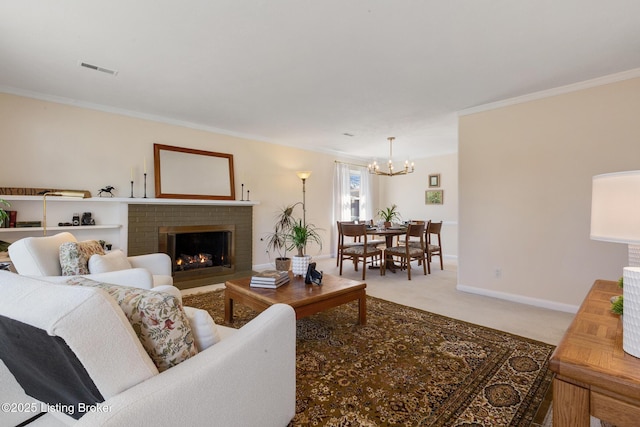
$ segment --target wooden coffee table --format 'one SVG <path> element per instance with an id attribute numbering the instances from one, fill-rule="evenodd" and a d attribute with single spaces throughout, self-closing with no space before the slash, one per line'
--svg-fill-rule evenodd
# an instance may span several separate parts
<path id="1" fill-rule="evenodd" d="M 254 288 L 250 286 L 251 277 L 227 281 L 225 292 L 225 321 L 231 323 L 233 319 L 233 309 L 234 303 L 241 303 L 258 311 L 262 311 L 277 303 L 287 304 L 294 308 L 296 315 L 296 320 L 355 300 L 359 301 L 359 312 L 358 323 L 362 325 L 366 324 L 366 283 L 325 274 L 321 286 L 313 284 L 306 285 L 303 277 L 294 277 L 290 272 L 290 282 L 275 289 Z"/>

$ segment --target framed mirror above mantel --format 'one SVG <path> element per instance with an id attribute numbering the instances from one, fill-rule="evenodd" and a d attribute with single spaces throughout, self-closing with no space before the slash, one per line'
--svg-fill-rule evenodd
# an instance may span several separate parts
<path id="1" fill-rule="evenodd" d="M 228 200 L 235 200 L 233 155 L 229 154 L 158 144 L 154 144 L 154 158 L 155 192 L 157 198 Z"/>

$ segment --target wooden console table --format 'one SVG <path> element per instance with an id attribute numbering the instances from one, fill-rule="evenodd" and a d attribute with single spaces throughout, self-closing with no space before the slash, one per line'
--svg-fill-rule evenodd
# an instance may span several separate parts
<path id="1" fill-rule="evenodd" d="M 619 316 L 610 312 L 610 297 L 620 295 L 622 290 L 612 281 L 597 280 L 594 284 L 560 343 L 550 358 L 550 369 L 557 374 L 553 382 L 553 427 L 574 426 L 590 426 L 590 415 L 620 427 L 640 425 L 640 359 L 625 353 L 622 348 L 622 322 Z"/>

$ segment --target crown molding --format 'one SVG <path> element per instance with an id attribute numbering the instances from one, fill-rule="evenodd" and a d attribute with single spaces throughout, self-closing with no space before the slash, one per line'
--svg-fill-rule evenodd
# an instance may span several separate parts
<path id="1" fill-rule="evenodd" d="M 521 96 L 490 103 L 462 110 L 457 113 L 459 117 L 477 113 L 496 109 L 532 101 L 581 90 L 604 85 L 640 77 L 640 68 L 634 69 L 597 78 L 541 91 Z"/>
<path id="2" fill-rule="evenodd" d="M 73 99 L 64 97 L 36 92 L 0 85 L 0 93 L 4 93 L 38 100 L 104 112 L 134 118 L 182 127 L 210 132 L 238 138 L 270 143 L 276 144 L 278 143 L 256 135 L 240 133 L 187 121 L 178 120 L 158 115 L 149 114 L 98 104 Z"/>
<path id="3" fill-rule="evenodd" d="M 339 151 L 326 149 L 301 148 L 293 143 L 288 143 L 264 137 L 259 135 L 242 133 L 192 122 L 178 120 L 163 116 L 144 113 L 83 101 L 65 97 L 20 89 L 8 86 L 0 85 L 0 94 L 2 93 L 49 102 L 108 113 L 165 124 L 209 132 L 232 137 L 277 145 L 291 147 L 296 149 L 338 156 L 344 155 Z"/>

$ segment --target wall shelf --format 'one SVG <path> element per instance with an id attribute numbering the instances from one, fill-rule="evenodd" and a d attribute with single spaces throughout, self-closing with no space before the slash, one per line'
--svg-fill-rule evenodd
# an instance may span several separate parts
<path id="1" fill-rule="evenodd" d="M 118 229 L 123 226 L 119 224 L 111 224 L 109 225 L 78 226 L 55 226 L 47 227 L 47 231 L 55 232 L 62 231 L 88 231 L 100 229 Z M 0 234 L 5 233 L 19 233 L 39 231 L 44 231 L 44 227 L 16 227 L 12 228 L 0 228 Z"/>

